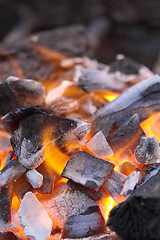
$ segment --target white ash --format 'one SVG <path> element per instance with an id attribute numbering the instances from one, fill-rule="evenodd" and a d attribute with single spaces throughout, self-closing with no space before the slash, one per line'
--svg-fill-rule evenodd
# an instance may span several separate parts
<path id="1" fill-rule="evenodd" d="M 102 157 L 109 158 L 114 154 L 105 137 L 103 133 L 101 132 L 103 131 L 99 131 L 99 132 L 94 135 L 94 136 L 86 145 L 89 150 L 98 157 Z"/>
<path id="2" fill-rule="evenodd" d="M 134 190 L 141 177 L 141 175 L 140 171 L 133 171 L 124 181 L 124 185 L 122 191 L 121 190 L 121 195 L 126 196 L 132 191 Z"/>
<path id="3" fill-rule="evenodd" d="M 39 172 L 34 169 L 32 170 L 28 170 L 26 173 L 26 177 L 28 181 L 32 186 L 34 188 L 40 188 L 42 186 L 43 182 L 43 175 L 39 173 Z"/>
<path id="4" fill-rule="evenodd" d="M 20 218 L 20 225 L 21 227 L 25 227 L 25 230 L 24 231 L 26 236 L 31 239 L 38 240 L 45 240 L 50 236 L 52 229 L 52 220 L 51 220 L 42 204 L 41 204 L 32 192 L 28 192 L 25 194 L 19 209 L 18 214 Z"/>

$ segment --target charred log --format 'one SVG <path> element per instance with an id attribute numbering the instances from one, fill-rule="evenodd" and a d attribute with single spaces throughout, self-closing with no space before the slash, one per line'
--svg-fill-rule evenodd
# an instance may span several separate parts
<path id="1" fill-rule="evenodd" d="M 84 122 L 79 120 L 71 119 L 57 116 L 52 113 L 49 113 L 35 106 L 26 106 L 26 107 L 18 109 L 9 113 L 3 117 L 4 124 L 10 129 L 12 129 L 13 133 L 11 139 L 11 144 L 19 162 L 26 168 L 35 168 L 39 166 L 44 160 L 43 153 L 45 146 L 42 147 L 42 140 L 44 136 L 44 132 L 46 128 L 50 130 L 50 141 L 54 142 L 59 147 L 64 150 L 65 149 L 65 145 L 69 144 L 73 141 L 77 142 L 82 140 L 88 133 L 90 128 L 90 124 Z"/>
<path id="2" fill-rule="evenodd" d="M 111 210 L 109 218 L 107 225 L 120 236 L 125 239 L 138 240 L 144 239 L 145 240 L 158 240 L 160 237 L 160 231 L 159 227 L 160 217 L 160 193 L 159 195 L 160 187 L 160 170 L 158 173 L 150 178 L 145 182 L 138 186 L 136 190 L 123 202 Z"/>
<path id="3" fill-rule="evenodd" d="M 109 175 L 110 175 L 114 168 L 114 164 L 111 162 L 96 157 L 84 151 L 80 151 L 82 152 L 73 153 L 71 157 L 68 161 L 66 166 L 63 171 L 61 175 L 63 177 L 65 177 L 92 189 L 96 190 L 100 189 L 99 188 L 103 183 Z"/>
<path id="4" fill-rule="evenodd" d="M 151 115 L 151 114 L 160 110 L 159 106 L 160 98 L 159 100 L 160 82 L 160 77 L 155 75 L 153 77 L 143 81 L 129 88 L 113 101 L 109 103 L 103 107 L 96 113 L 94 121 L 94 127 L 93 131 L 94 133 L 100 131 L 104 133 L 105 137 L 108 137 L 114 125 L 115 130 L 116 129 L 117 129 L 123 125 L 126 120 L 127 119 L 131 117 L 131 112 L 133 116 L 135 114 L 139 115 L 139 120 L 140 122 L 144 120 Z"/>
<path id="5" fill-rule="evenodd" d="M 76 215 L 70 216 L 64 224 L 62 232 L 62 238 L 82 238 L 91 236 L 102 233 L 106 232 L 105 221 L 102 215 L 98 206 L 94 206 L 96 207 L 90 207 L 84 212 L 78 215 Z"/>
<path id="6" fill-rule="evenodd" d="M 28 79 L 20 79 L 16 77 L 8 77 L 5 82 L 0 84 L 0 115 L 4 115 L 10 111 L 15 108 L 24 106 L 30 104 L 40 104 L 40 105 L 44 103 L 45 91 L 45 90 L 41 83 L 36 82 L 36 81 Z"/>
<path id="7" fill-rule="evenodd" d="M 110 195 L 114 200 L 118 203 L 122 202 L 124 199 L 120 194 L 122 190 L 124 185 L 124 181 L 126 178 L 126 176 L 122 174 L 117 171 L 113 171 L 111 175 L 108 178 L 103 184 L 102 186 Z"/>
<path id="8" fill-rule="evenodd" d="M 107 140 L 113 151 L 115 153 L 130 155 L 128 148 L 134 153 L 135 150 L 138 145 L 139 145 L 141 137 L 144 133 L 142 129 L 139 124 L 139 118 L 137 114 L 135 114 L 130 118 L 109 137 L 108 138 Z"/>

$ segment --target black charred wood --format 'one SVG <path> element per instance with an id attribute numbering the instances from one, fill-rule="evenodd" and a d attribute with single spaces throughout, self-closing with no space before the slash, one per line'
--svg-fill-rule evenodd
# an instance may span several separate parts
<path id="1" fill-rule="evenodd" d="M 13 232 L 5 231 L 4 232 L 0 232 L 0 240 L 18 240 L 19 239 Z"/>
<path id="2" fill-rule="evenodd" d="M 107 224 L 111 230 L 115 231 L 117 234 L 125 239 L 136 240 L 156 240 L 160 239 L 160 231 L 159 227 L 160 217 L 160 170 L 157 174 L 151 177 L 145 182 L 138 186 L 136 190 L 123 202 L 111 210 L 108 222 Z"/>
<path id="3" fill-rule="evenodd" d="M 8 163 L 6 165 L 0 172 L 0 187 L 4 187 L 5 185 L 9 183 L 13 180 L 15 180 L 19 178 L 26 170 L 21 163 L 19 163 L 17 159 L 14 159 L 12 160 Z"/>
<path id="4" fill-rule="evenodd" d="M 64 224 L 62 232 L 62 238 L 82 238 L 96 235 L 97 234 L 104 233 L 106 229 L 105 225 L 105 221 L 102 215 L 98 206 L 93 206 L 95 207 L 90 207 L 84 212 L 78 215 L 76 215 L 70 216 Z"/>
<path id="5" fill-rule="evenodd" d="M 110 136 L 109 136 L 107 140 L 113 151 L 115 153 L 120 152 L 118 153 L 123 154 L 124 151 L 126 153 L 124 154 L 130 155 L 130 154 L 129 150 L 127 153 L 128 148 L 134 153 L 135 150 L 138 145 L 139 145 L 141 137 L 145 134 L 139 124 L 139 118 L 137 114 L 135 114 L 130 118 Z"/>
<path id="6" fill-rule="evenodd" d="M 110 78 L 110 76 L 104 70 L 92 69 L 87 69 L 80 77 L 78 83 L 79 86 L 83 89 L 88 91 L 91 90 L 106 90 L 119 91 L 123 89 L 124 88 L 124 84 L 119 82 L 117 82 L 113 79 L 115 78 Z"/>
<path id="7" fill-rule="evenodd" d="M 103 184 L 102 186 L 116 202 L 119 203 L 123 201 L 124 199 L 120 194 L 122 190 L 124 185 L 124 181 L 126 178 L 126 176 L 119 172 L 114 170 L 108 178 Z"/>
<path id="8" fill-rule="evenodd" d="M 139 117 L 139 121 L 141 122 L 147 118 L 152 114 L 160 110 L 160 93 L 160 77 L 156 75 L 135 85 L 129 88 L 113 101 L 107 104 L 99 110 L 96 114 L 94 118 L 94 124 L 93 131 L 94 133 L 99 131 L 103 132 L 106 138 L 108 137 L 112 129 L 117 129 L 123 125 L 126 120 L 130 118 L 132 112 L 132 115 L 137 114 Z"/>
<path id="9" fill-rule="evenodd" d="M 17 157 L 19 162 L 26 168 L 36 168 L 44 161 L 43 152 L 45 146 L 42 143 L 44 135 L 43 135 L 46 128 L 50 128 L 50 135 L 51 139 L 50 140 L 62 150 L 65 150 L 65 145 L 70 144 L 73 140 L 74 142 L 82 140 L 86 136 L 90 129 L 90 124 L 79 120 L 62 117 L 57 116 L 50 112 L 48 112 L 36 106 L 30 106 L 32 105 L 17 109 L 7 114 L 3 117 L 3 121 L 7 128 L 13 131 L 12 136 L 10 140 L 14 151 Z"/>
<path id="10" fill-rule="evenodd" d="M 154 136 L 149 138 L 145 137 L 142 137 L 141 140 L 139 147 L 138 145 L 137 147 L 134 154 L 137 162 L 140 163 L 145 164 L 147 165 L 156 163 L 160 163 L 160 149 L 159 144 L 156 138 Z"/>
<path id="11" fill-rule="evenodd" d="M 9 77 L 5 82 L 0 84 L 0 115 L 4 115 L 10 111 L 15 108 L 24 106 L 30 104 L 43 104 L 44 102 L 45 92 L 44 88 L 41 83 L 35 82 L 37 81 L 24 79 L 23 80 L 16 77 Z"/>
<path id="12" fill-rule="evenodd" d="M 36 191 L 42 194 L 51 194 L 53 190 L 55 178 L 55 174 L 46 166 L 45 162 L 41 164 L 36 170 L 43 175 L 43 183 L 41 187 L 36 189 Z"/>
<path id="13" fill-rule="evenodd" d="M 70 188 L 79 190 L 85 193 L 86 194 L 95 201 L 97 201 L 101 199 L 109 196 L 109 195 L 101 186 L 98 191 L 95 191 L 95 190 L 84 186 L 78 183 L 71 181 L 73 180 L 68 180 L 67 184 Z"/>
<path id="14" fill-rule="evenodd" d="M 84 151 L 80 151 L 82 152 L 73 153 L 71 157 L 68 161 L 61 175 L 63 177 L 65 177 L 83 185 L 86 187 L 91 188 L 95 190 L 98 190 L 99 188 L 111 173 L 112 172 L 114 168 L 114 164 L 111 162 L 96 157 Z"/>
<path id="15" fill-rule="evenodd" d="M 0 221 L 3 222 L 7 223 L 8 222 L 11 220 L 11 205 L 13 193 L 13 189 L 11 184 L 8 184 L 8 185 L 0 189 Z"/>

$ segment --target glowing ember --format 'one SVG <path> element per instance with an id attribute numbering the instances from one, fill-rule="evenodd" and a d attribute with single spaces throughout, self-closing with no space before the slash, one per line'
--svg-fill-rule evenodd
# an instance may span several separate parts
<path id="1" fill-rule="evenodd" d="M 105 98 L 110 102 L 112 101 L 119 96 L 119 94 L 114 92 L 109 92 L 109 91 L 105 94 Z"/>
<path id="2" fill-rule="evenodd" d="M 109 215 L 109 214 L 112 208 L 116 206 L 118 204 L 112 199 L 114 198 L 108 197 L 105 198 L 99 201 L 99 203 L 101 207 L 104 217 L 107 222 Z"/>

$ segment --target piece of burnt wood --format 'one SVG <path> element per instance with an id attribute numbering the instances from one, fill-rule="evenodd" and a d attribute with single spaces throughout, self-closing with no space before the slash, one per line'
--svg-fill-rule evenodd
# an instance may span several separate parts
<path id="1" fill-rule="evenodd" d="M 91 46 L 87 35 L 85 29 L 83 25 L 70 25 L 72 26 L 63 27 L 35 34 L 28 38 L 22 39 L 13 43 L 9 44 L 7 43 L 0 46 L 0 65 L 1 79 L 4 81 L 9 75 L 22 77 L 29 79 L 35 79 L 42 82 L 47 79 L 51 78 L 57 64 L 57 52 L 69 56 L 82 56 L 86 55 L 91 56 L 94 54 L 94 50 Z M 40 45 L 40 47 L 37 51 L 36 45 Z M 69 34 L 66 37 L 66 32 Z M 43 51 L 43 46 L 46 50 Z M 45 52 L 48 48 L 50 50 Z"/>
<path id="2" fill-rule="evenodd" d="M 124 181 L 124 185 L 122 191 L 121 190 L 121 195 L 125 196 L 125 197 L 133 191 L 138 183 L 141 177 L 141 175 L 140 171 L 133 171 Z"/>
<path id="3" fill-rule="evenodd" d="M 18 215 L 20 218 L 20 226 L 25 228 L 24 230 L 26 237 L 32 238 L 36 240 L 41 240 L 49 238 L 51 233 L 52 227 L 52 221 L 47 212 L 43 206 L 32 192 L 29 192 L 25 194 L 18 211 Z"/>
<path id="4" fill-rule="evenodd" d="M 5 82 L 0 84 L 0 115 L 4 115 L 10 111 L 15 108 L 24 106 L 28 104 L 40 104 L 38 105 L 44 104 L 45 92 L 45 90 L 42 84 L 30 79 L 19 79 L 19 78 L 11 76 L 7 78 Z"/>
<path id="5" fill-rule="evenodd" d="M 123 153 L 126 155 L 130 156 L 130 153 L 128 149 L 130 149 L 133 154 L 135 150 L 138 145 L 139 145 L 141 137 L 145 134 L 139 124 L 139 118 L 137 114 L 135 114 L 130 118 L 120 127 L 110 136 L 109 136 L 107 140 L 114 153 L 119 153 L 119 155 L 122 155 Z"/>
<path id="6" fill-rule="evenodd" d="M 62 229 L 64 223 L 68 218 L 69 217 L 73 215 L 78 215 L 84 212 L 90 207 L 97 206 L 97 205 L 94 200 L 85 193 L 80 190 L 76 189 L 73 189 L 68 186 L 66 182 L 62 182 L 57 184 L 56 183 L 53 193 L 48 195 L 48 198 L 45 199 L 45 195 L 41 200 L 41 203 L 44 205 L 46 210 L 53 221 L 53 225 L 58 228 Z"/>
<path id="7" fill-rule="evenodd" d="M 101 131 L 99 132 L 93 136 L 93 137 L 86 145 L 89 150 L 95 155 L 98 157 L 102 158 L 106 158 L 106 159 L 111 157 L 114 154 L 110 146 L 104 136 L 102 132 Z M 96 144 L 99 143 L 101 144 Z"/>
<path id="8" fill-rule="evenodd" d="M 93 69 L 87 69 L 80 77 L 78 83 L 79 86 L 83 89 L 88 91 L 91 90 L 106 90 L 119 91 L 123 89 L 124 89 L 124 84 L 120 82 L 115 81 L 114 78 L 110 78 L 110 76 L 107 72 L 103 70 Z"/>
<path id="9" fill-rule="evenodd" d="M 140 143 L 139 147 L 138 145 L 137 147 L 134 154 L 137 162 L 140 163 L 147 165 L 156 163 L 160 163 L 160 149 L 159 144 L 156 138 L 154 136 L 149 138 L 145 137 L 142 137 Z"/>
<path id="10" fill-rule="evenodd" d="M 95 201 L 97 201 L 106 197 L 110 195 L 101 187 L 100 187 L 98 191 L 95 191 L 94 189 L 86 187 L 82 185 L 71 180 L 68 180 L 67 184 L 70 188 L 79 190 L 85 193 L 86 194 Z"/>
<path id="11" fill-rule="evenodd" d="M 22 200 L 25 193 L 33 191 L 33 188 L 30 183 L 26 180 L 26 176 L 25 173 L 21 175 L 18 179 L 13 181 L 13 184 L 14 190 L 19 200 Z"/>
<path id="12" fill-rule="evenodd" d="M 82 238 L 96 235 L 97 234 L 103 233 L 106 231 L 105 220 L 101 213 L 101 212 L 98 206 L 93 206 L 95 207 L 90 207 L 84 212 L 78 215 L 74 215 L 70 216 L 64 224 L 63 226 L 62 233 L 62 238 Z"/>
<path id="13" fill-rule="evenodd" d="M 26 178 L 29 183 L 30 183 L 33 188 L 40 188 L 42 186 L 43 180 L 43 175 L 38 172 L 37 170 L 33 169 L 29 170 L 26 172 Z"/>
<path id="14" fill-rule="evenodd" d="M 131 115 L 138 114 L 140 123 L 141 122 L 151 115 L 151 114 L 160 110 L 159 104 L 160 100 L 160 78 L 158 75 L 154 75 L 154 76 L 135 85 L 131 87 L 124 92 L 118 97 L 114 100 L 98 110 L 94 117 L 94 122 L 93 133 L 100 131 L 102 131 L 106 138 L 108 137 L 112 129 L 117 129 L 122 126 L 127 119 L 131 117 Z"/>
<path id="15" fill-rule="evenodd" d="M 13 189 L 11 184 L 8 184 L 8 185 L 1 188 L 0 191 L 0 221 L 3 222 L 7 223 L 8 222 L 11 220 L 11 205 L 13 193 Z"/>
<path id="16" fill-rule="evenodd" d="M 4 232 L 0 232 L 0 240 L 18 240 L 19 239 L 13 232 L 5 231 Z"/>
<path id="17" fill-rule="evenodd" d="M 43 162 L 36 170 L 40 173 L 42 174 L 43 178 L 42 186 L 41 187 L 36 189 L 36 191 L 42 194 L 51 194 L 53 190 L 55 178 L 55 174 L 48 168 L 50 167 L 47 167 L 45 162 Z"/>
<path id="18" fill-rule="evenodd" d="M 23 174 L 26 170 L 26 167 L 25 169 L 21 163 L 18 163 L 20 162 L 16 159 L 11 160 L 7 165 L 6 163 L 6 165 L 0 172 L 0 185 L 1 189 L 3 187 L 10 182 L 12 181 L 10 180 L 15 180 Z"/>
<path id="19" fill-rule="evenodd" d="M 119 172 L 120 172 L 125 175 L 127 176 L 131 174 L 132 172 L 136 170 L 136 169 L 135 165 L 131 164 L 132 163 L 125 161 L 127 162 L 125 162 L 120 165 L 119 166 Z"/>
<path id="20" fill-rule="evenodd" d="M 108 231 L 110 232 L 108 232 L 104 234 L 100 234 L 93 236 L 85 238 L 73 238 L 75 239 L 68 238 L 62 239 L 65 240 L 122 240 L 122 238 L 118 237 L 116 233 L 114 232 Z"/>
<path id="21" fill-rule="evenodd" d="M 141 176 L 140 183 L 142 183 L 146 181 L 153 176 L 157 174 L 160 169 L 160 164 L 150 164 L 152 165 L 147 166 L 149 165 L 144 165 L 143 169 L 142 167 Z"/>
<path id="22" fill-rule="evenodd" d="M 113 170 L 115 165 L 111 162 L 96 157 L 84 151 L 80 151 L 80 152 L 73 153 L 71 157 L 68 161 L 61 175 L 63 177 L 70 179 L 87 187 L 91 188 L 95 190 L 98 190 L 99 188 L 110 174 Z"/>
<path id="23" fill-rule="evenodd" d="M 114 76 L 118 81 L 123 82 L 136 83 L 152 76 L 153 76 L 153 72 L 152 72 L 145 66 L 136 62 L 133 60 L 127 57 L 122 54 L 118 54 L 115 60 L 109 64 L 109 73 L 114 74 Z"/>
<path id="24" fill-rule="evenodd" d="M 50 139 L 45 140 L 47 146 L 47 141 L 51 141 L 65 152 L 65 146 L 73 142 L 78 142 L 82 140 L 88 133 L 90 129 L 90 124 L 77 119 L 73 119 L 62 117 L 57 116 L 52 113 L 46 111 L 36 106 L 25 106 L 27 107 L 20 108 L 7 114 L 3 117 L 3 121 L 7 128 L 12 130 L 13 132 L 12 136 L 10 140 L 14 151 L 17 157 L 19 162 L 26 168 L 35 168 L 39 166 L 44 160 L 43 151 L 46 145 L 41 142 L 44 138 L 44 131 L 49 128 L 50 134 Z"/>
<path id="25" fill-rule="evenodd" d="M 115 202 L 119 203 L 123 201 L 124 199 L 120 194 L 123 188 L 124 184 L 125 183 L 123 183 L 126 178 L 126 176 L 119 172 L 114 170 L 108 178 L 103 184 L 102 186 L 110 195 L 114 200 Z"/>
<path id="26" fill-rule="evenodd" d="M 160 217 L 160 170 L 158 173 L 150 178 L 145 182 L 138 186 L 136 190 L 123 202 L 111 210 L 108 222 L 107 224 L 111 230 L 115 231 L 117 234 L 125 239 L 136 240 L 146 239 L 149 240 L 156 240 L 160 239 L 160 231 L 159 227 Z"/>

